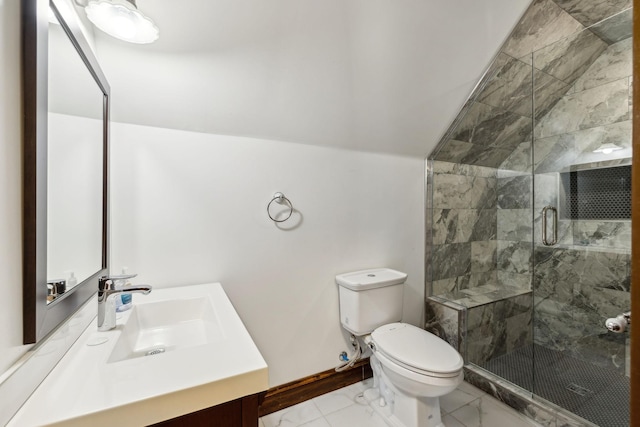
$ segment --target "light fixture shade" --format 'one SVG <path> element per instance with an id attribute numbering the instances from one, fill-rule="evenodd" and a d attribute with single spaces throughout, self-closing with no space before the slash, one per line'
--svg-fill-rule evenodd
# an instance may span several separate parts
<path id="1" fill-rule="evenodd" d="M 613 152 L 618 150 L 622 150 L 622 147 L 620 147 L 614 144 L 608 143 L 610 144 L 605 144 L 601 145 L 598 149 L 592 151 L 595 153 L 598 153 L 609 154 Z"/>
<path id="2" fill-rule="evenodd" d="M 143 44 L 151 43 L 159 38 L 159 30 L 153 21 L 140 12 L 132 1 L 126 0 L 90 0 L 85 9 L 88 17 L 99 29 L 112 36 L 127 42 Z"/>

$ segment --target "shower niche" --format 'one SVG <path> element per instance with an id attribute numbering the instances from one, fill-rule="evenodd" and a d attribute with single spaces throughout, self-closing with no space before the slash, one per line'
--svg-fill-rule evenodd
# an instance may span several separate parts
<path id="1" fill-rule="evenodd" d="M 560 173 L 560 218 L 571 220 L 631 220 L 631 164 L 627 165 L 592 169 L 577 166 L 573 166 L 571 171 Z"/>

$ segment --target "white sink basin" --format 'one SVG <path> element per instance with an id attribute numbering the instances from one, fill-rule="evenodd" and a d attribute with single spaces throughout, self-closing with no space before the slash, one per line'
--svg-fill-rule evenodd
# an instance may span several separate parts
<path id="1" fill-rule="evenodd" d="M 116 343 L 107 363 L 111 363 L 144 356 L 157 356 L 165 352 L 190 348 L 222 341 L 226 337 L 208 297 L 196 297 L 164 301 L 136 304 Z"/>
<path id="2" fill-rule="evenodd" d="M 152 424 L 261 392 L 268 388 L 268 367 L 219 282 L 169 288 L 154 288 L 149 295 L 134 295 L 132 309 L 123 313 L 112 331 L 97 331 L 97 321 L 90 325 L 9 423 L 9 427 L 65 425 L 65 427 L 110 426 L 117 420 L 116 424 L 126 427 Z M 165 352 L 144 357 L 149 352 L 163 347 Z M 91 305 L 97 309 L 95 297 Z"/>

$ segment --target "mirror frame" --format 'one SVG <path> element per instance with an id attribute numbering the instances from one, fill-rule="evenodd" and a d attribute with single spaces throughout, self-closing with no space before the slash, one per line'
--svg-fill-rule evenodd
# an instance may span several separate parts
<path id="1" fill-rule="evenodd" d="M 22 0 L 21 20 L 22 24 L 22 85 L 23 117 L 23 344 L 39 342 L 92 297 L 97 290 L 99 277 L 108 273 L 108 189 L 110 87 L 89 43 L 82 32 L 80 23 L 71 2 L 63 0 Z M 47 142 L 48 120 L 48 34 L 50 5 L 66 34 L 103 93 L 103 146 L 102 257 L 100 270 L 47 305 Z"/>

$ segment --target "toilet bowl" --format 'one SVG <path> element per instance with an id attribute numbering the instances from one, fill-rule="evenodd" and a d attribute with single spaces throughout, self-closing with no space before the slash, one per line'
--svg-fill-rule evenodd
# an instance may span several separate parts
<path id="1" fill-rule="evenodd" d="M 439 397 L 451 393 L 463 380 L 463 360 L 459 353 L 445 341 L 421 328 L 405 323 L 401 323 L 403 298 L 403 285 L 408 275 L 391 269 L 371 269 L 336 276 L 336 281 L 339 286 L 341 323 L 345 329 L 364 341 L 373 352 L 370 360 L 374 376 L 374 385 L 379 391 L 380 399 L 373 401 L 372 405 L 386 408 L 384 414 L 393 425 L 399 427 L 443 427 L 440 414 Z"/>
<path id="2" fill-rule="evenodd" d="M 379 327 L 365 340 L 373 352 L 371 363 L 375 377 L 377 373 L 376 385 L 380 393 L 381 399 L 373 404 L 389 406 L 390 420 L 395 426 L 410 427 L 443 427 L 440 414 L 439 397 L 452 392 L 463 380 L 463 360 L 457 351 L 444 341 L 426 331 L 409 324 L 394 323 Z"/>

